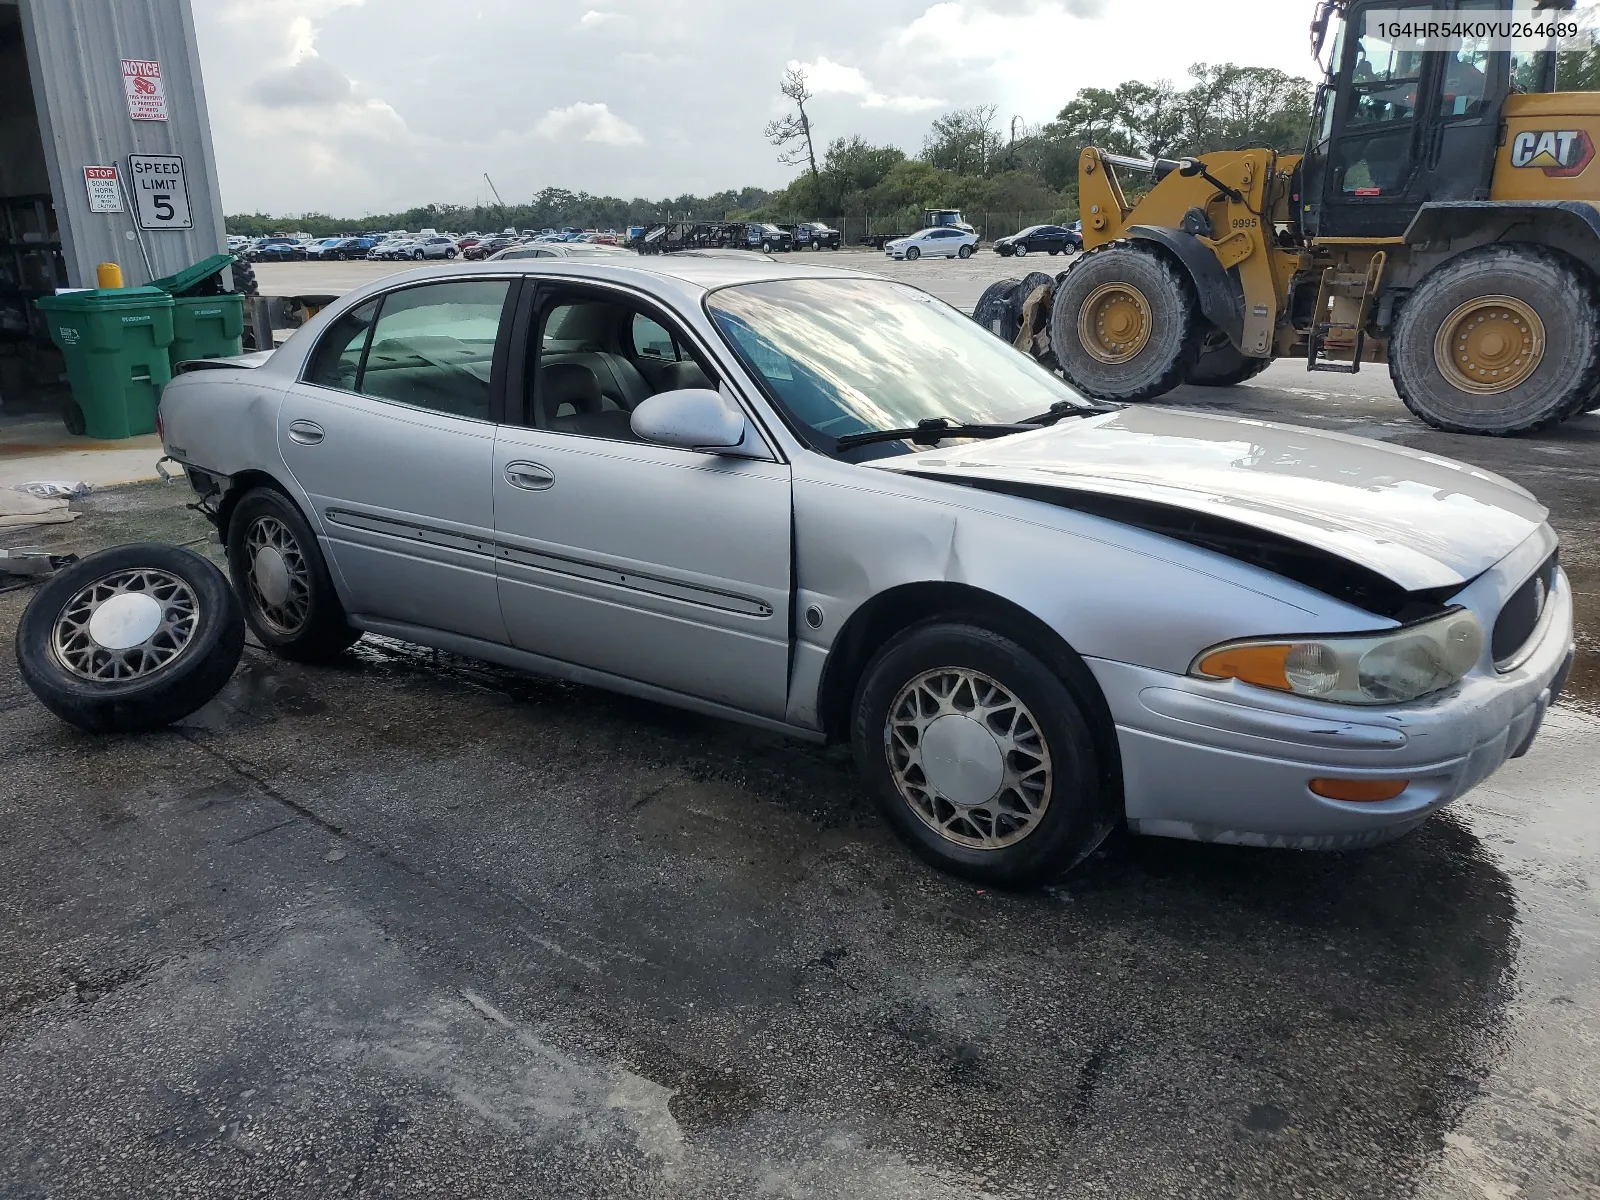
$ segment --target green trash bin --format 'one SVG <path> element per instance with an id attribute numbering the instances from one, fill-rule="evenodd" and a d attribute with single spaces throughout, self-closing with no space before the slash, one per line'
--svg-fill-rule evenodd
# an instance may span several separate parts
<path id="1" fill-rule="evenodd" d="M 155 432 L 156 409 L 162 389 L 172 376 L 169 350 L 173 337 L 173 297 L 153 287 L 76 291 L 36 299 L 35 306 L 45 315 L 53 342 L 63 351 L 75 409 L 64 415 L 69 431 L 108 441 Z"/>
<path id="2" fill-rule="evenodd" d="M 244 299 L 242 294 L 222 290 L 220 277 L 236 260 L 231 254 L 218 254 L 170 276 L 153 280 L 150 286 L 169 293 L 174 299 L 174 335 L 170 350 L 170 360 L 174 368 L 181 362 L 194 359 L 231 357 L 242 353 L 242 336 L 244 325 Z"/>

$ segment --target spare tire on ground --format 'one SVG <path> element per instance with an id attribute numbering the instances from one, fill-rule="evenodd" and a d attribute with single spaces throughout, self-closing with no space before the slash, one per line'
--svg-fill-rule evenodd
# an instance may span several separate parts
<path id="1" fill-rule="evenodd" d="M 1017 312 L 1011 300 L 1022 281 L 1014 278 L 1007 278 L 990 285 L 981 295 L 973 313 L 973 319 L 982 327 L 1008 343 L 1014 340 L 1017 332 Z"/>
<path id="2" fill-rule="evenodd" d="M 186 549 L 162 543 L 141 543 L 114 548 L 89 556 L 55 575 L 39 590 L 25 610 L 15 638 L 17 659 L 23 681 L 55 716 L 86 731 L 100 733 L 144 731 L 169 724 L 203 707 L 227 683 L 242 654 L 245 632 L 242 610 L 224 574 L 208 560 Z"/>

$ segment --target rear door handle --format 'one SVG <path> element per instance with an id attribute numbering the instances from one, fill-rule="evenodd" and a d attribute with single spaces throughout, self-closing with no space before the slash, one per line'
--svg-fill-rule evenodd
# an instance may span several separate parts
<path id="1" fill-rule="evenodd" d="M 506 464 L 505 477 L 511 485 L 520 489 L 533 491 L 550 489 L 555 484 L 555 476 L 548 468 L 536 463 L 519 461 Z"/>
<path id="2" fill-rule="evenodd" d="M 288 433 L 291 440 L 303 445 L 314 445 L 323 441 L 325 434 L 321 426 L 309 420 L 293 420 L 288 427 Z"/>

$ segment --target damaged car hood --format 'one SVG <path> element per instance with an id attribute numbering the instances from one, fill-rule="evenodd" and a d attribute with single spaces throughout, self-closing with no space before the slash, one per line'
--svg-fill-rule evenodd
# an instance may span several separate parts
<path id="1" fill-rule="evenodd" d="M 1365 568 L 1409 593 L 1457 586 L 1479 575 L 1532 535 L 1546 521 L 1547 509 L 1522 488 L 1494 474 L 1458 462 L 1357 437 L 1253 420 L 1150 407 L 1132 407 L 1100 417 L 1068 420 L 1037 432 L 873 461 L 865 465 L 1026 496 L 1114 516 L 1119 501 L 1130 511 L 1191 513 L 1215 523 L 1291 540 Z"/>

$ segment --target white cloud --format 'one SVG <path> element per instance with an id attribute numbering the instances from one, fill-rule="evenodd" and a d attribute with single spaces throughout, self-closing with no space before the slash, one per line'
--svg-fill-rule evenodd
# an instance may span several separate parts
<path id="1" fill-rule="evenodd" d="M 350 102 L 354 95 L 354 84 L 340 70 L 314 53 L 287 66 L 275 68 L 262 75 L 250 86 L 248 95 L 258 103 L 269 108 L 312 108 L 333 106 Z"/>
<path id="2" fill-rule="evenodd" d="M 616 146 L 641 145 L 644 139 L 637 129 L 611 111 L 606 103 L 577 102 L 562 108 L 553 108 L 536 124 L 534 132 L 539 136 L 553 140 L 581 141 Z"/>
<path id="3" fill-rule="evenodd" d="M 913 95 L 888 95 L 874 88 L 859 68 L 836 63 L 824 56 L 820 56 L 810 64 L 791 60 L 787 65 L 790 69 L 799 69 L 805 72 L 808 86 L 814 94 L 820 96 L 834 94 L 853 96 L 859 99 L 862 109 L 885 109 L 910 113 L 945 106 L 948 102 L 942 99 Z"/>
<path id="4" fill-rule="evenodd" d="M 623 15 L 617 13 L 595 10 L 588 10 L 579 18 L 579 27 L 587 29 L 601 28 L 624 21 Z"/>

